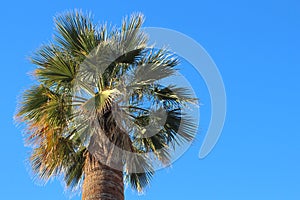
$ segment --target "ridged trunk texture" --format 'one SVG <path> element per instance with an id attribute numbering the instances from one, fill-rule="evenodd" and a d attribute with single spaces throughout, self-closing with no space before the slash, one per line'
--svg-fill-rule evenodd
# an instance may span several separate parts
<path id="1" fill-rule="evenodd" d="M 85 170 L 85 176 L 82 191 L 82 200 L 124 200 L 124 193 L 123 172 L 116 170 L 104 165 L 99 162 L 89 154 L 86 159 L 84 170 Z"/>

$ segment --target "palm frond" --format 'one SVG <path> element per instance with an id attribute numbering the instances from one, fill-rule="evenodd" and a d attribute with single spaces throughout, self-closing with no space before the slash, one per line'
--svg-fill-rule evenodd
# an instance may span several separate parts
<path id="1" fill-rule="evenodd" d="M 43 108 L 47 103 L 49 99 L 49 97 L 48 93 L 52 92 L 47 88 L 42 85 L 38 85 L 40 86 L 34 86 L 24 92 L 22 100 L 20 104 L 20 107 L 18 111 L 17 117 L 23 121 L 27 122 L 30 121 L 38 122 L 43 118 L 44 112 L 42 112 L 41 108 Z"/>
<path id="2" fill-rule="evenodd" d="M 71 53 L 73 56 L 82 61 L 89 53 L 91 51 L 97 46 L 99 42 L 99 38 L 96 32 L 97 27 L 92 23 L 91 16 L 80 11 L 73 12 L 68 12 L 58 16 L 55 19 L 55 21 L 57 32 L 54 39 L 59 43 L 61 47 Z M 100 34 L 105 36 L 105 33 Z"/>
<path id="3" fill-rule="evenodd" d="M 38 81 L 49 87 L 64 85 L 64 87 L 68 86 L 70 88 L 72 87 L 72 83 L 75 77 L 76 77 L 76 73 L 78 68 L 78 63 L 71 56 L 71 55 L 61 49 L 53 44 L 45 45 L 40 48 L 34 55 L 31 59 L 32 63 L 33 63 L 39 66 L 34 72 L 34 74 Z"/>
<path id="4" fill-rule="evenodd" d="M 196 132 L 197 125 L 194 124 L 194 120 L 190 118 L 187 114 L 183 114 L 180 108 L 171 110 L 165 110 L 166 114 L 166 119 L 159 119 L 163 121 L 157 123 L 158 118 L 153 120 L 156 121 L 156 126 L 152 124 L 155 122 L 151 121 L 153 114 L 140 115 L 135 118 L 134 122 L 139 128 L 133 133 L 134 137 L 133 144 L 136 148 L 141 150 L 144 152 L 153 152 L 162 163 L 169 166 L 171 158 L 171 151 L 170 147 L 174 147 L 177 145 L 182 145 L 193 140 L 195 136 Z"/>
<path id="5" fill-rule="evenodd" d="M 149 160 L 150 159 L 147 155 L 140 152 L 140 154 L 129 154 L 130 156 L 127 160 L 125 167 L 125 175 L 124 179 L 125 183 L 129 183 L 133 189 L 137 190 L 138 192 L 142 192 L 145 187 L 149 184 L 154 174 L 154 170 L 152 164 Z M 138 153 L 139 151 L 138 149 L 134 149 L 134 152 Z"/>
<path id="6" fill-rule="evenodd" d="M 88 151 L 84 148 L 82 148 L 82 149 L 78 151 L 73 153 L 70 159 L 70 162 L 67 163 L 65 169 L 65 175 L 64 179 L 66 183 L 67 187 L 76 188 L 81 182 L 83 177 L 84 167 L 86 156 L 86 151 Z"/>
<path id="7" fill-rule="evenodd" d="M 130 84 L 132 87 L 136 87 L 142 85 L 148 84 L 152 84 L 164 78 L 174 75 L 176 71 L 175 66 L 178 65 L 179 61 L 174 55 L 170 54 L 166 49 L 162 49 L 155 51 L 154 49 L 150 49 L 144 57 L 137 63 L 135 72 L 134 73 L 134 79 L 133 77 L 134 82 Z"/>
<path id="8" fill-rule="evenodd" d="M 130 185 L 133 189 L 139 191 L 137 192 L 142 192 L 149 184 L 154 174 L 153 172 L 146 172 L 144 173 L 129 173 L 125 175 L 125 182 L 130 183 Z"/>
<path id="9" fill-rule="evenodd" d="M 144 17 L 142 14 L 138 13 L 137 14 L 131 15 L 130 19 L 126 18 L 123 21 L 122 26 L 120 31 L 120 35 L 118 35 L 120 44 L 124 49 L 125 52 L 130 52 L 135 49 L 142 49 L 146 48 L 148 40 L 148 38 L 145 33 L 141 31 L 141 28 L 144 22 Z"/>
<path id="10" fill-rule="evenodd" d="M 46 138 L 44 138 L 39 146 L 33 150 L 33 152 L 30 158 L 31 165 L 33 170 L 39 179 L 43 180 L 43 181 L 47 182 L 51 177 L 61 175 L 64 171 L 64 167 L 69 165 L 72 160 L 72 156 L 74 153 L 74 146 L 72 141 L 62 137 L 57 136 L 52 129 L 47 130 L 47 134 Z"/>
<path id="11" fill-rule="evenodd" d="M 149 88 L 149 91 L 153 91 L 152 95 L 153 94 L 157 96 L 156 97 L 160 100 L 170 104 L 173 103 L 177 102 L 183 104 L 188 103 L 197 104 L 197 98 L 193 97 L 194 96 L 188 88 L 180 87 L 174 85 L 164 86 L 158 85 L 154 85 L 154 87 L 153 88 Z"/>
<path id="12" fill-rule="evenodd" d="M 106 42 L 102 42 L 98 45 L 97 50 L 93 52 L 95 54 L 91 57 L 96 58 L 99 67 L 99 63 L 102 69 L 98 70 L 102 75 L 104 87 L 112 85 L 116 78 L 122 76 L 125 71 L 133 64 L 137 62 L 143 56 L 143 52 L 146 47 L 148 39 L 146 35 L 141 31 L 141 27 L 143 23 L 143 17 L 141 14 L 137 14 L 128 19 L 123 19 L 122 27 L 120 31 L 113 31 L 109 37 Z"/>

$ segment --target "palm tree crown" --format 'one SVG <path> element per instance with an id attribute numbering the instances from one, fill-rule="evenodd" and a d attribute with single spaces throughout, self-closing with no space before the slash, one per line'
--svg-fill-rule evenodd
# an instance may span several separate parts
<path id="1" fill-rule="evenodd" d="M 84 169 L 91 157 L 99 160 L 105 164 L 123 172 L 125 182 L 140 191 L 146 186 L 153 175 L 155 167 L 153 161 L 158 161 L 164 164 L 169 164 L 171 159 L 170 150 L 183 143 L 189 142 L 194 138 L 196 126 L 188 115 L 182 109 L 195 100 L 185 88 L 174 85 L 162 86 L 160 81 L 175 74 L 179 60 L 165 49 L 157 49 L 149 47 L 147 35 L 142 31 L 143 15 L 135 14 L 131 18 L 123 20 L 121 28 L 109 28 L 93 24 L 90 15 L 77 11 L 66 13 L 55 18 L 56 31 L 52 43 L 42 46 L 32 57 L 32 63 L 37 66 L 34 72 L 34 76 L 37 80 L 38 84 L 25 91 L 18 110 L 17 117 L 27 124 L 26 133 L 26 142 L 33 147 L 30 161 L 34 172 L 41 179 L 46 180 L 54 176 L 63 176 L 67 186 L 71 188 L 80 186 L 86 175 Z"/>

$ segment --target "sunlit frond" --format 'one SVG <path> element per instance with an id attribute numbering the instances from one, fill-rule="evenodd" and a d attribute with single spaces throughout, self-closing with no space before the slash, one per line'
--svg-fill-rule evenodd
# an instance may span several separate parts
<path id="1" fill-rule="evenodd" d="M 23 93 L 23 98 L 20 104 L 20 107 L 18 111 L 17 117 L 23 121 L 27 121 L 31 120 L 34 122 L 39 122 L 43 117 L 44 113 L 42 109 L 47 103 L 49 99 L 49 95 L 48 94 L 52 92 L 47 88 L 42 85 L 38 85 L 40 86 L 34 86 L 27 90 Z"/>
<path id="2" fill-rule="evenodd" d="M 57 32 L 54 39 L 57 41 L 60 46 L 71 54 L 79 60 L 83 61 L 83 60 L 89 53 L 91 51 L 98 45 L 99 39 L 96 30 L 97 29 L 92 22 L 90 14 L 85 14 L 79 10 L 75 12 L 67 12 L 62 15 L 58 15 L 55 19 L 55 21 Z M 106 35 L 103 33 L 99 35 Z"/>
<path id="3" fill-rule="evenodd" d="M 34 149 L 30 158 L 31 165 L 33 170 L 38 178 L 46 182 L 53 176 L 57 176 L 64 172 L 64 169 L 70 162 L 74 153 L 74 147 L 73 142 L 65 138 L 57 136 L 51 129 L 47 130 L 47 135 L 42 141 L 39 147 Z"/>
<path id="4" fill-rule="evenodd" d="M 74 79 L 76 75 L 76 72 L 78 68 L 78 63 L 68 53 L 63 51 L 59 48 L 53 45 L 48 45 L 42 47 L 35 55 L 32 59 L 32 63 L 39 65 L 40 67 L 36 69 L 34 73 L 37 79 L 46 85 L 51 86 L 61 84 L 70 84 Z"/>

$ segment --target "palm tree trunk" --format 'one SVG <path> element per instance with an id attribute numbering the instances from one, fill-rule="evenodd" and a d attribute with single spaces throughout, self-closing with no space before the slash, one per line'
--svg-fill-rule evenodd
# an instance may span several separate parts
<path id="1" fill-rule="evenodd" d="M 107 166 L 102 164 L 89 154 L 88 154 L 86 158 L 85 167 L 84 166 L 85 175 L 82 192 L 82 200 L 124 200 L 124 190 L 123 173 L 120 171 L 111 168 Z"/>

